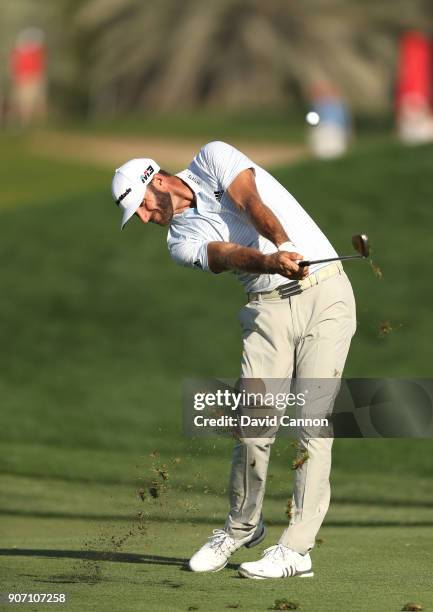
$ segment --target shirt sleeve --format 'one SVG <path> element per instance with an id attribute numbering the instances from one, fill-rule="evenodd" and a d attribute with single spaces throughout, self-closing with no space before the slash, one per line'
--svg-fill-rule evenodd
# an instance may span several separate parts
<path id="1" fill-rule="evenodd" d="M 211 185 L 214 190 L 220 190 L 224 191 L 228 188 L 239 173 L 248 168 L 255 169 L 255 165 L 249 158 L 234 147 L 221 141 L 213 141 L 203 146 L 192 162 L 191 169 L 201 176 L 205 175 L 207 182 Z"/>
<path id="2" fill-rule="evenodd" d="M 209 267 L 208 261 L 207 248 L 210 241 L 205 241 L 186 240 L 182 241 L 168 242 L 168 247 L 171 258 L 179 265 L 212 272 Z"/>

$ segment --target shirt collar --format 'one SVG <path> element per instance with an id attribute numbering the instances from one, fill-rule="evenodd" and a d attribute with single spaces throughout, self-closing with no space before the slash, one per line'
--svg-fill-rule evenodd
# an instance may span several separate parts
<path id="1" fill-rule="evenodd" d="M 173 220 L 179 219 L 188 214 L 188 211 L 195 211 L 200 214 L 217 213 L 221 212 L 221 205 L 215 198 L 215 196 L 211 189 L 204 180 L 187 168 L 175 175 L 187 184 L 191 189 L 195 195 L 196 205 L 195 207 L 186 209 L 184 212 L 173 216 Z"/>
<path id="2" fill-rule="evenodd" d="M 188 169 L 185 169 L 175 175 L 187 184 L 192 190 L 196 194 L 200 193 L 205 189 L 202 180 L 198 176 Z"/>

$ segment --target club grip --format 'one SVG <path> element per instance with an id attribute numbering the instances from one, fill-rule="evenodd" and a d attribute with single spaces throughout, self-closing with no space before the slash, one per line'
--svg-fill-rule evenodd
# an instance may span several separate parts
<path id="1" fill-rule="evenodd" d="M 303 261 L 298 262 L 298 266 L 302 268 L 305 267 L 309 266 L 310 265 L 310 261 L 306 260 L 301 260 Z"/>

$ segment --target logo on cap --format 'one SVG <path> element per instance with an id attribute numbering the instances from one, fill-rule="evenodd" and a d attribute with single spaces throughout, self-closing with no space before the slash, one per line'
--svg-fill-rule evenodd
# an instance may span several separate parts
<path id="1" fill-rule="evenodd" d="M 148 167 L 140 177 L 142 183 L 146 183 L 149 177 L 153 174 L 154 170 L 153 166 L 151 165 L 148 166 Z"/>
<path id="2" fill-rule="evenodd" d="M 131 188 L 127 188 L 126 191 L 121 194 L 115 201 L 118 206 L 119 206 L 121 202 L 132 190 Z"/>

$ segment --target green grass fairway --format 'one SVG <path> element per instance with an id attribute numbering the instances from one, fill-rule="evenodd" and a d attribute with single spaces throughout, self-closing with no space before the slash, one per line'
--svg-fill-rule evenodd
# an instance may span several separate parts
<path id="1" fill-rule="evenodd" d="M 67 593 L 69 610 L 128 610 L 132 611 L 185 610 L 193 609 L 218 611 L 230 608 L 263 611 L 269 609 L 277 598 L 299 603 L 301 610 L 331 612 L 340 609 L 364 612 L 368 610 L 399 610 L 409 601 L 431 603 L 431 540 L 426 542 L 427 528 L 411 528 L 404 532 L 401 528 L 324 527 L 322 533 L 323 543 L 315 554 L 315 577 L 310 579 L 295 579 L 283 581 L 252 581 L 239 578 L 235 567 L 242 560 L 254 560 L 259 550 L 239 551 L 227 568 L 216 574 L 200 576 L 184 570 L 185 552 L 201 545 L 204 531 L 213 529 L 211 524 L 194 524 L 152 523 L 146 536 L 133 539 L 120 551 L 107 549 L 103 544 L 109 540 L 109 534 L 127 532 L 130 526 L 124 522 L 95 521 L 55 519 L 48 520 L 27 517 L 9 518 L 4 519 L 5 528 L 18 534 L 5 540 L 6 581 L 3 589 L 38 592 Z M 278 536 L 279 528 L 270 528 L 269 541 Z M 90 531 L 96 534 L 94 541 L 85 546 Z M 402 581 L 403 567 L 410 574 Z"/>
<path id="2" fill-rule="evenodd" d="M 301 611 L 397 611 L 410 600 L 433 610 L 433 444 L 431 440 L 335 440 L 332 479 L 333 501 L 313 556 L 315 579 L 253 582 L 237 578 L 236 565 L 273 544 L 286 523 L 285 510 L 291 487 L 293 449 L 287 440 L 278 440 L 273 450 L 264 511 L 270 535 L 257 549 L 239 551 L 227 569 L 214 575 L 194 575 L 184 570 L 184 561 L 223 521 L 227 509 L 226 492 L 231 444 L 228 440 L 189 440 L 182 437 L 181 390 L 185 376 L 236 378 L 239 366 L 240 336 L 236 315 L 245 298 L 230 275 L 214 277 L 174 266 L 167 254 L 164 229 L 133 223 L 120 234 L 118 212 L 110 199 L 111 172 L 54 159 L 29 156 L 24 137 L 0 141 L 0 178 L 3 192 L 0 208 L 1 301 L 0 393 L 2 399 L 0 485 L 0 592 L 67 592 L 69 610 L 179 610 L 270 609 L 277 598 L 299 603 Z M 431 289 L 433 198 L 432 147 L 405 148 L 385 140 L 369 144 L 366 140 L 344 159 L 326 163 L 310 161 L 274 171 L 323 228 L 339 252 L 350 251 L 350 236 L 368 231 L 383 278 L 379 281 L 366 263 L 346 264 L 358 301 L 358 329 L 347 364 L 346 377 L 430 377 L 433 371 L 431 358 L 433 293 Z M 148 489 L 156 478 L 159 494 L 154 500 Z M 379 338 L 379 329 L 387 322 L 392 332 Z M 19 609 L 44 610 L 47 606 L 33 604 Z M 169 475 L 163 482 L 157 470 Z"/>
<path id="3" fill-rule="evenodd" d="M 304 117 L 301 112 L 295 114 L 283 111 L 277 112 L 273 111 L 269 112 L 261 110 L 238 113 L 218 113 L 201 111 L 190 113 L 181 112 L 167 115 L 167 113 L 158 114 L 152 113 L 147 116 L 130 116 L 120 119 L 107 121 L 99 120 L 91 124 L 91 132 L 124 136 L 127 135 L 147 137 L 151 136 L 187 139 L 198 138 L 206 140 L 225 139 L 233 138 L 256 142 L 264 141 L 277 142 L 303 142 L 305 138 L 306 125 Z M 89 130 L 88 123 L 72 122 L 68 129 Z"/>

